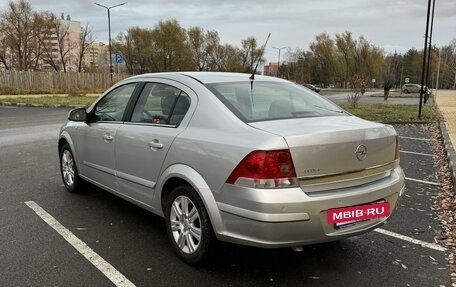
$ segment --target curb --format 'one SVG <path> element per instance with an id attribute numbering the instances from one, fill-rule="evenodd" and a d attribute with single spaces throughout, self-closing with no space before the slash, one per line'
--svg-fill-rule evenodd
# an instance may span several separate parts
<path id="1" fill-rule="evenodd" d="M 443 143 L 447 154 L 447 158 L 450 170 L 451 170 L 453 183 L 453 188 L 456 194 L 456 153 L 449 136 L 448 131 L 444 122 L 445 121 L 440 121 L 439 126 L 440 131 L 442 135 Z"/>

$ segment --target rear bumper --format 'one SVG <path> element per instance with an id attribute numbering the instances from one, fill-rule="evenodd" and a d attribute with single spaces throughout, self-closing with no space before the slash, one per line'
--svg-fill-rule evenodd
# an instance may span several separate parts
<path id="1" fill-rule="evenodd" d="M 241 188 L 226 184 L 217 198 L 217 203 L 222 220 L 223 226 L 222 230 L 216 230 L 217 236 L 220 240 L 254 246 L 270 248 L 312 244 L 338 240 L 370 231 L 385 223 L 395 211 L 400 197 L 404 191 L 404 175 L 402 169 L 398 167 L 392 171 L 388 177 L 370 183 L 348 188 L 347 187 L 317 194 L 306 193 L 300 188 L 264 190 Z M 336 228 L 334 224 L 327 223 L 327 209 L 358 205 L 379 201 L 386 200 L 390 205 L 390 215 L 385 218 L 371 220 L 357 223 L 351 226 L 340 229 Z"/>

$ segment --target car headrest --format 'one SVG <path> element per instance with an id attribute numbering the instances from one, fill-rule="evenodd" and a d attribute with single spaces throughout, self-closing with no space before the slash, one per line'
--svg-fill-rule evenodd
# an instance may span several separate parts
<path id="1" fill-rule="evenodd" d="M 277 118 L 288 117 L 292 116 L 293 110 L 294 112 L 293 106 L 291 101 L 287 100 L 277 100 L 273 102 L 272 102 L 268 112 L 269 117 L 273 118 Z"/>
<path id="2" fill-rule="evenodd" d="M 175 95 L 173 90 L 165 89 L 163 90 L 156 91 L 154 92 L 157 96 L 161 97 L 161 103 L 162 113 L 165 115 L 169 115 L 174 103 L 177 96 Z"/>

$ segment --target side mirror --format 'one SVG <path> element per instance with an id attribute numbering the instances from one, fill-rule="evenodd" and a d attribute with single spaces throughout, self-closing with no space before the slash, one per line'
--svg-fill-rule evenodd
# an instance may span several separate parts
<path id="1" fill-rule="evenodd" d="M 68 120 L 73 121 L 83 122 L 87 121 L 87 113 L 85 108 L 77 108 L 72 110 L 71 110 L 68 115 Z"/>

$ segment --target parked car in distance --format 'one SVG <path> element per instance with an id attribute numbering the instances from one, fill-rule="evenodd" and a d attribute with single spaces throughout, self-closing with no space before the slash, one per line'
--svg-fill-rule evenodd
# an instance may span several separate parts
<path id="1" fill-rule="evenodd" d="M 303 84 L 301 84 L 305 87 L 317 93 L 321 92 L 320 91 L 320 88 L 316 86 L 311 84 L 305 84 L 307 83 Z"/>
<path id="2" fill-rule="evenodd" d="M 408 93 L 419 93 L 421 89 L 421 85 L 417 84 L 404 84 L 402 88 L 403 92 Z M 426 95 L 430 95 L 432 91 L 425 86 L 424 90 Z"/>
<path id="3" fill-rule="evenodd" d="M 190 264 L 198 264 L 206 261 L 215 251 L 215 240 L 266 248 L 293 247 L 338 240 L 368 232 L 384 224 L 392 215 L 404 190 L 404 174 L 399 164 L 399 147 L 398 136 L 392 126 L 367 121 L 347 113 L 334 104 L 301 86 L 279 78 L 245 74 L 202 72 L 175 72 L 139 75 L 122 80 L 109 89 L 88 108 L 78 108 L 69 112 L 68 122 L 61 127 L 58 143 L 61 176 L 66 189 L 71 192 L 83 192 L 90 183 L 165 218 L 167 234 L 178 257 Z"/>

